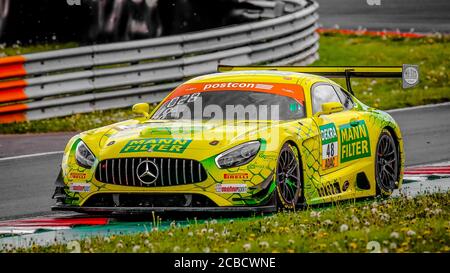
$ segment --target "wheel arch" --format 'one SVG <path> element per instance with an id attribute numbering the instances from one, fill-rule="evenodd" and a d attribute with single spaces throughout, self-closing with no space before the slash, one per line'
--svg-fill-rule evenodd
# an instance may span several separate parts
<path id="1" fill-rule="evenodd" d="M 301 188 L 301 196 L 297 203 L 302 203 L 306 202 L 306 199 L 304 193 L 304 186 L 305 188 L 304 181 L 305 183 L 304 176 L 303 161 L 301 151 L 299 145 L 294 141 L 290 139 L 288 139 L 283 143 L 283 147 L 284 143 L 287 143 L 293 146 L 297 149 L 297 154 L 298 152 L 300 170 Z"/>
<path id="2" fill-rule="evenodd" d="M 398 189 L 401 184 L 402 179 L 403 175 L 404 162 L 405 158 L 404 157 L 404 153 L 400 146 L 401 144 L 401 139 L 396 131 L 392 125 L 386 125 L 386 126 L 382 128 L 382 130 L 384 129 L 388 131 L 393 137 L 393 139 L 396 145 L 397 153 L 399 157 L 398 172 L 398 182 L 395 188 Z"/>

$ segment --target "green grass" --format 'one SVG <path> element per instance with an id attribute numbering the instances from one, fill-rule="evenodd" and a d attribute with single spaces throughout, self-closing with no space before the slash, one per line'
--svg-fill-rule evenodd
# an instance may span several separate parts
<path id="1" fill-rule="evenodd" d="M 1 44 L 0 45 L 0 57 L 9 56 L 19 55 L 24 54 L 41 52 L 61 49 L 77 47 L 79 45 L 78 44 L 74 42 L 69 42 L 71 43 L 63 43 L 65 44 L 57 43 L 51 43 L 41 44 L 35 45 L 23 46 L 19 43 L 6 47 L 5 45 Z"/>
<path id="2" fill-rule="evenodd" d="M 403 90 L 401 86 L 401 80 L 383 79 L 353 79 L 353 86 L 356 96 L 368 105 L 382 109 L 389 109 L 450 101 L 450 74 L 449 70 L 450 62 L 450 36 L 439 36 L 416 39 L 371 37 L 359 36 L 346 36 L 335 34 L 323 34 L 320 40 L 320 59 L 313 65 L 400 65 L 404 63 L 419 64 L 421 72 L 421 82 L 416 88 Z M 70 117 L 54 118 L 42 121 L 37 121 L 0 125 L 0 133 L 18 133 L 41 132 L 70 131 L 80 131 L 102 126 L 131 117 L 129 109 L 116 110 L 76 115 Z M 27 48 L 18 48 L 22 53 L 45 49 L 54 49 L 51 47 L 69 47 L 74 45 L 69 44 L 65 45 L 46 45 L 42 47 L 38 46 Z M 344 81 L 339 80 L 339 84 L 345 85 Z M 11 52 L 9 48 L 6 53 Z"/>
<path id="3" fill-rule="evenodd" d="M 0 124 L 0 133 L 5 134 L 41 133 L 44 132 L 55 132 L 68 131 L 66 132 L 84 131 L 118 122 L 134 117 L 130 107 L 126 109 L 121 109 L 92 112 L 93 113 L 77 114 L 64 117 L 40 120 L 8 124 Z"/>
<path id="4" fill-rule="evenodd" d="M 430 37 L 418 39 L 392 38 L 369 37 L 332 35 L 325 35 L 320 38 L 320 60 L 313 65 L 387 65 L 418 64 L 420 68 L 420 83 L 417 87 L 410 89 L 402 89 L 400 79 L 352 79 L 352 86 L 357 97 L 368 105 L 383 109 L 390 109 L 442 102 L 450 101 L 450 36 L 444 36 Z M 339 80 L 340 85 L 345 86 L 344 80 Z"/>
<path id="5" fill-rule="evenodd" d="M 264 217 L 218 221 L 212 220 L 200 224 L 195 221 L 190 221 L 190 225 L 179 227 L 175 222 L 166 230 L 155 228 L 151 232 L 129 235 L 113 235 L 105 237 L 93 237 L 79 242 L 81 247 L 81 252 L 290 252 L 369 252 L 373 251 L 388 252 L 450 252 L 450 213 L 449 208 L 450 192 L 412 198 L 401 197 L 384 200 L 374 200 L 367 202 L 346 202 L 320 209 L 310 209 L 294 212 L 284 212 Z M 66 244 L 57 244 L 45 247 L 34 246 L 30 248 L 9 250 L 15 252 L 69 252 Z"/>

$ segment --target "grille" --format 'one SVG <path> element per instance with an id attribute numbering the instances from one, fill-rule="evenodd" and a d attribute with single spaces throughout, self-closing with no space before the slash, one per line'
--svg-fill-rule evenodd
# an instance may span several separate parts
<path id="1" fill-rule="evenodd" d="M 147 187 L 155 187 L 181 185 L 196 183 L 206 180 L 207 176 L 206 170 L 204 168 L 198 161 L 186 159 L 160 158 L 121 158 L 119 159 L 109 159 L 101 161 L 96 170 L 95 176 L 97 180 L 104 183 L 128 186 Z M 151 184 L 145 184 L 140 181 L 136 173 L 137 166 L 144 160 L 152 161 L 158 167 L 159 174 L 155 182 Z"/>

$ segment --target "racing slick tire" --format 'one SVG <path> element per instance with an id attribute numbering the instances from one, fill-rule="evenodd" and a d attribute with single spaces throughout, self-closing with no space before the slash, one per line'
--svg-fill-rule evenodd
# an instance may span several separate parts
<path id="1" fill-rule="evenodd" d="M 399 173 L 399 153 L 398 146 L 391 133 L 387 129 L 383 129 L 381 132 L 377 143 L 375 161 L 375 168 L 376 190 L 376 194 L 385 197 L 390 196 L 396 187 L 396 182 L 398 181 Z"/>
<path id="2" fill-rule="evenodd" d="M 285 143 L 281 149 L 278 157 L 275 178 L 276 182 L 275 203 L 278 209 L 285 209 L 290 210 L 294 209 L 303 195 L 302 188 L 302 178 L 300 168 L 300 159 L 298 149 L 289 143 Z"/>

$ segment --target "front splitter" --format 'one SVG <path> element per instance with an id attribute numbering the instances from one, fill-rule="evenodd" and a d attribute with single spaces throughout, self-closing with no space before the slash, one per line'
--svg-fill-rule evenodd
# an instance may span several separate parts
<path id="1" fill-rule="evenodd" d="M 52 211 L 73 211 L 77 212 L 93 214 L 98 213 L 96 214 L 132 215 L 141 214 L 183 212 L 202 213 L 200 212 L 211 213 L 257 213 L 264 212 L 269 213 L 276 212 L 277 210 L 276 206 L 272 205 L 264 206 L 238 206 L 234 207 L 230 206 L 226 207 L 85 207 L 65 205 L 52 206 Z"/>

